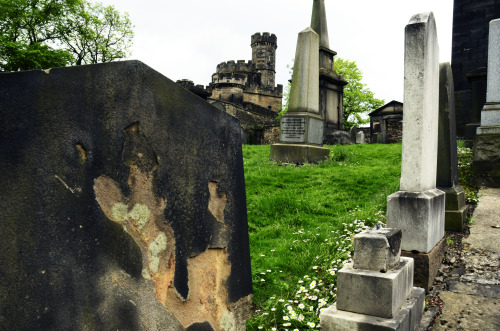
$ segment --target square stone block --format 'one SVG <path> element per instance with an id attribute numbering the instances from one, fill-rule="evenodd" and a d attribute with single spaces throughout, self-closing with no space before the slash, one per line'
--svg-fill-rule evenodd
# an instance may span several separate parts
<path id="1" fill-rule="evenodd" d="M 304 162 L 315 163 L 327 160 L 330 151 L 329 149 L 318 146 L 295 144 L 272 144 L 270 151 L 270 161 L 278 161 L 292 163 L 306 163 Z"/>
<path id="2" fill-rule="evenodd" d="M 476 176 L 475 180 L 475 184 L 479 186 L 496 187 L 500 187 L 500 126 L 495 126 L 493 127 L 482 127 L 478 128 L 478 133 L 474 141 L 474 167 Z"/>
<path id="3" fill-rule="evenodd" d="M 407 251 L 430 252 L 435 245 L 443 238 L 444 234 L 445 212 L 445 193 L 437 189 L 427 190 L 428 191 L 417 192 L 399 191 L 389 196 L 387 203 L 387 226 L 391 228 L 398 228 L 402 230 L 402 240 L 401 249 Z"/>
<path id="4" fill-rule="evenodd" d="M 461 232 L 464 230 L 465 226 L 465 222 L 467 214 L 467 206 L 465 205 L 459 210 L 446 210 L 445 213 L 445 231 Z"/>
<path id="5" fill-rule="evenodd" d="M 414 285 L 423 288 L 428 293 L 438 272 L 443 258 L 446 247 L 446 242 L 444 238 L 428 253 L 419 253 L 415 252 L 403 251 L 401 253 L 402 256 L 413 258 L 414 262 Z"/>
<path id="6" fill-rule="evenodd" d="M 483 127 L 479 128 L 474 143 L 474 161 L 475 163 L 479 162 L 500 163 L 500 125 L 495 127 Z M 494 132 L 496 128 L 498 132 Z M 486 131 L 491 131 L 491 133 Z"/>
<path id="7" fill-rule="evenodd" d="M 338 309 L 337 304 L 332 305 L 320 314 L 320 324 L 321 330 L 328 331 L 333 330 L 337 331 L 341 330 L 366 331 L 412 331 L 416 330 L 423 315 L 425 303 L 425 291 L 420 288 L 414 288 L 410 297 L 404 304 L 394 317 L 389 319 L 371 316 L 344 311 Z"/>
<path id="8" fill-rule="evenodd" d="M 399 265 L 395 268 L 391 269 L 384 273 L 375 271 L 354 269 L 351 263 L 347 265 L 338 272 L 338 284 L 337 305 L 338 309 L 357 313 L 387 318 L 393 318 L 410 295 L 413 285 L 414 261 L 410 258 L 402 257 Z"/>
<path id="9" fill-rule="evenodd" d="M 458 185 L 451 187 L 439 187 L 437 188 L 445 193 L 445 210 L 458 210 L 462 208 L 465 204 L 465 194 L 464 190 L 461 186 Z"/>
<path id="10" fill-rule="evenodd" d="M 465 203 L 465 192 L 461 186 L 456 185 L 452 187 L 439 187 L 438 189 L 445 192 L 445 230 L 450 231 L 461 232 L 464 228 L 465 220 L 467 213 L 467 207 Z"/>
<path id="11" fill-rule="evenodd" d="M 398 264 L 400 260 L 400 250 L 402 233 L 400 229 L 382 229 L 378 230 L 368 230 L 358 234 L 354 238 L 354 250 L 353 267 L 356 269 L 360 269 L 378 271 L 384 271 L 384 272 Z"/>

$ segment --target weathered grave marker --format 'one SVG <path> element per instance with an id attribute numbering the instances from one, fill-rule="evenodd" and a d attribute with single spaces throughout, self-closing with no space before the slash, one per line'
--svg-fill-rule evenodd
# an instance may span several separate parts
<path id="1" fill-rule="evenodd" d="M 327 19 L 324 0 L 313 0 L 313 8 L 311 18 L 311 28 L 318 34 L 320 39 L 319 48 L 319 108 L 321 117 L 324 118 L 325 124 L 324 130 L 327 135 L 337 131 L 344 131 L 343 120 L 343 88 L 347 83 L 342 77 L 336 73 L 334 66 L 334 58 L 337 53 L 330 49 L 327 23 Z M 333 137 L 327 137 L 329 143 Z"/>
<path id="2" fill-rule="evenodd" d="M 487 83 L 487 88 L 486 103 L 481 112 L 481 126 L 477 128 L 477 134 L 474 143 L 474 164 L 478 175 L 477 180 L 477 184 L 483 186 L 496 187 L 500 187 L 500 19 L 495 19 L 490 22 L 489 27 L 488 54 Z"/>
<path id="3" fill-rule="evenodd" d="M 365 135 L 363 131 L 358 131 L 356 135 L 356 144 L 365 144 Z"/>
<path id="4" fill-rule="evenodd" d="M 270 160 L 297 163 L 322 161 L 329 155 L 329 149 L 322 147 L 324 122 L 319 113 L 319 35 L 310 28 L 299 33 L 291 87 L 288 112 L 282 117 L 281 126 L 280 143 L 271 145 Z"/>
<path id="5" fill-rule="evenodd" d="M 436 185 L 438 189 L 446 193 L 445 204 L 445 230 L 454 231 L 463 231 L 467 208 L 465 202 L 465 192 L 458 182 L 457 140 L 456 133 L 456 123 L 454 97 L 454 91 L 453 76 L 450 63 L 440 63 L 439 108 L 438 151 Z"/>
<path id="6" fill-rule="evenodd" d="M 348 264 L 338 272 L 337 285 L 337 302 L 320 314 L 320 323 L 322 330 L 416 330 L 423 313 L 425 294 L 423 289 L 413 287 L 414 262 L 412 258 L 400 257 L 401 249 L 401 230 L 395 229 L 381 229 L 364 231 L 354 237 L 354 252 L 353 263 Z"/>
<path id="7" fill-rule="evenodd" d="M 413 256 L 418 267 L 415 276 L 416 284 L 428 290 L 438 270 L 445 243 L 443 238 L 444 232 L 445 194 L 436 188 L 436 179 L 439 102 L 439 49 L 433 12 L 414 15 L 405 29 L 405 71 L 403 132 L 402 147 L 402 165 L 400 191 L 388 196 L 387 211 L 387 223 L 388 227 L 401 229 L 403 234 L 402 245 L 403 254 Z M 412 250 L 424 255 L 412 254 Z"/>
<path id="8" fill-rule="evenodd" d="M 6 189 L 0 202 L 1 217 L 0 226 L 0 323 L 4 329 L 175 330 L 195 329 L 212 330 L 242 330 L 250 307 L 252 291 L 240 129 L 237 121 L 140 62 L 128 61 L 96 65 L 0 74 L 0 117 L 1 185 Z"/>

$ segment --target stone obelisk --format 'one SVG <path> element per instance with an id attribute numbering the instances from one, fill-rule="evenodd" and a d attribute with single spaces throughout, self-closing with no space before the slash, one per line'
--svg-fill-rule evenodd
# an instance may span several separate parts
<path id="1" fill-rule="evenodd" d="M 453 75 L 450 63 L 440 63 L 439 86 L 439 115 L 438 148 L 436 183 L 437 188 L 446 193 L 445 206 L 445 230 L 462 232 L 464 226 L 467 208 L 465 201 L 465 193 L 463 188 L 459 185 L 458 180 L 457 143 Z"/>
<path id="2" fill-rule="evenodd" d="M 347 83 L 343 78 L 335 72 L 334 63 L 334 58 L 337 53 L 330 49 L 326 13 L 324 0 L 313 0 L 313 7 L 311 21 L 311 28 L 318 34 L 320 39 L 319 50 L 319 104 L 320 114 L 325 120 L 325 133 L 328 133 L 339 130 L 344 131 L 343 120 L 343 88 Z"/>
<path id="3" fill-rule="evenodd" d="M 290 94 L 288 112 L 282 117 L 281 122 L 280 143 L 271 145 L 270 160 L 291 163 L 319 162 L 325 160 L 329 153 L 329 149 L 322 147 L 324 123 L 319 111 L 319 35 L 310 27 L 299 33 L 298 38 Z"/>
<path id="4" fill-rule="evenodd" d="M 432 12 L 414 15 L 405 29 L 404 106 L 401 177 L 400 191 L 389 196 L 387 203 L 387 227 L 402 229 L 402 255 L 414 257 L 416 266 L 415 283 L 428 291 L 441 264 L 441 258 L 445 248 L 444 234 L 445 194 L 436 188 L 439 100 L 439 50 L 435 20 Z"/>

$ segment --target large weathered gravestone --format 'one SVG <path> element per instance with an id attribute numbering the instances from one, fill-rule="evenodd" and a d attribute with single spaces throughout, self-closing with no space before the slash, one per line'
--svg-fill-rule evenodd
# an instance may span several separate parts
<path id="1" fill-rule="evenodd" d="M 405 66 L 404 107 L 402 153 L 402 165 L 400 191 L 388 196 L 387 211 L 387 227 L 402 229 L 403 236 L 401 249 L 414 258 L 417 266 L 415 276 L 416 284 L 428 290 L 440 265 L 440 257 L 445 243 L 443 238 L 444 232 L 445 194 L 436 188 L 436 179 L 439 99 L 439 51 L 434 16 L 431 12 L 414 15 L 405 29 Z M 421 257 L 411 251 L 423 253 Z"/>
<path id="2" fill-rule="evenodd" d="M 310 27 L 299 33 L 296 52 L 289 102 L 288 112 L 282 117 L 281 122 L 280 143 L 271 145 L 270 160 L 294 163 L 316 162 L 325 160 L 329 153 L 329 149 L 322 147 L 324 123 L 319 111 L 319 36 Z"/>
<path id="3" fill-rule="evenodd" d="M 425 293 L 423 289 L 413 287 L 414 262 L 412 258 L 401 257 L 401 230 L 395 229 L 381 229 L 364 231 L 354 237 L 354 252 L 353 263 L 348 264 L 338 272 L 337 284 L 338 290 L 337 302 L 320 314 L 321 330 L 416 330 L 423 313 Z"/>
<path id="4" fill-rule="evenodd" d="M 500 187 L 500 19 L 491 20 L 489 27 L 487 89 L 486 103 L 481 112 L 481 125 L 477 130 L 477 134 L 474 143 L 474 165 L 478 175 L 477 184 L 483 186 L 496 187 Z"/>
<path id="5" fill-rule="evenodd" d="M 464 227 L 467 207 L 465 203 L 465 192 L 458 182 L 458 174 L 456 124 L 454 98 L 454 87 L 452 70 L 450 63 L 440 63 L 439 107 L 438 151 L 436 184 L 437 188 L 445 193 L 445 230 L 452 231 L 462 231 Z"/>
<path id="6" fill-rule="evenodd" d="M 319 53 L 319 107 L 321 116 L 324 118 L 325 124 L 324 130 L 325 136 L 324 143 L 330 143 L 332 137 L 328 136 L 338 131 L 344 131 L 343 120 L 343 88 L 347 83 L 342 77 L 336 73 L 334 66 L 334 58 L 337 53 L 330 49 L 325 4 L 324 0 L 313 0 L 313 8 L 311 18 L 311 28 L 320 36 Z"/>
<path id="7" fill-rule="evenodd" d="M 3 191 L 0 207 L 0 329 L 16 330 L 243 330 L 252 292 L 240 128 L 237 121 L 140 62 L 131 61 L 96 65 L 0 74 L 0 153 L 0 181 Z"/>

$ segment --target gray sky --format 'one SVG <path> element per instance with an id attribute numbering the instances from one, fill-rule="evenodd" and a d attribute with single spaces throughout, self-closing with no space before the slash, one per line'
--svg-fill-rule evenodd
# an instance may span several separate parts
<path id="1" fill-rule="evenodd" d="M 121 12 L 128 12 L 134 25 L 135 36 L 131 59 L 140 60 L 174 81 L 185 77 L 199 84 L 208 85 L 218 63 L 230 60 L 251 60 L 250 36 L 256 32 L 269 32 L 277 35 L 278 43 L 276 68 L 277 74 L 276 83 L 285 85 L 290 76 L 286 65 L 291 63 L 295 53 L 297 34 L 309 26 L 313 0 L 252 0 L 248 1 L 226 0 L 95 0 L 102 3 L 112 5 Z M 440 50 L 440 62 L 451 62 L 451 47 L 453 0 L 325 0 L 331 49 L 337 52 L 339 57 L 356 62 L 363 75 L 363 81 L 380 99 L 403 101 L 404 29 L 413 14 L 431 11 L 435 14 Z"/>

